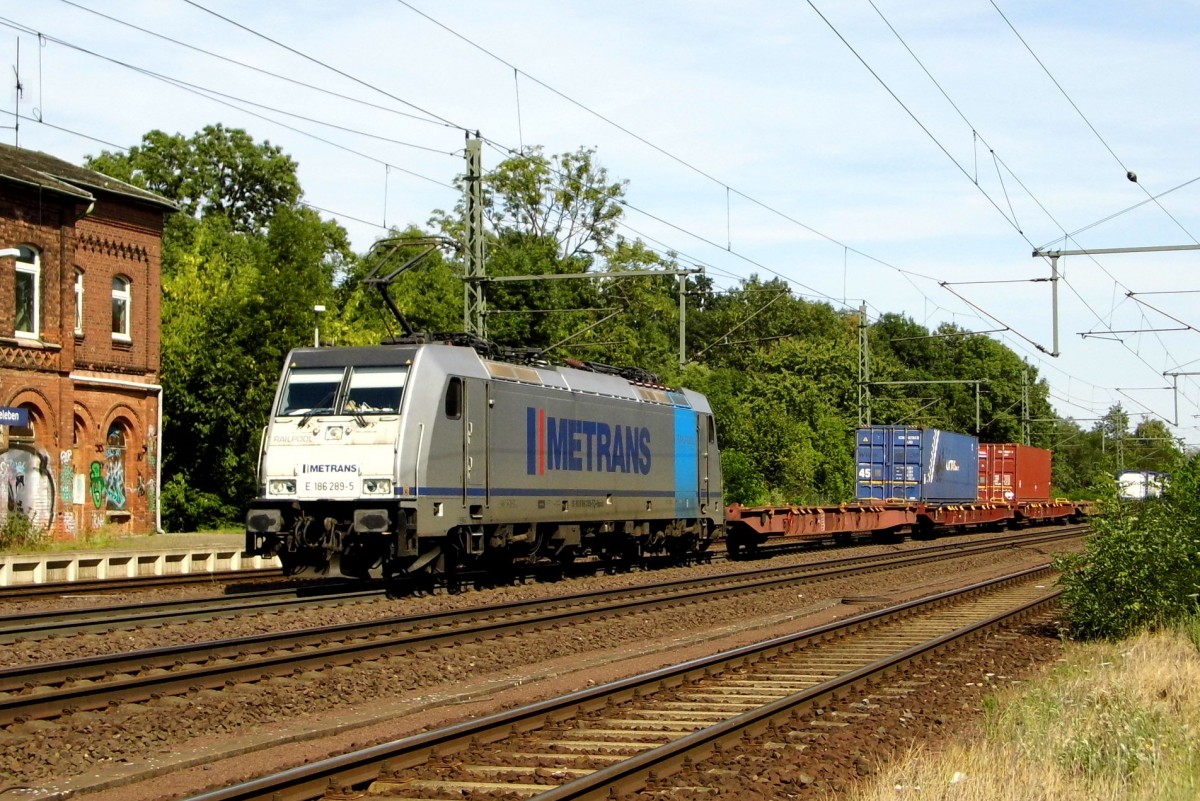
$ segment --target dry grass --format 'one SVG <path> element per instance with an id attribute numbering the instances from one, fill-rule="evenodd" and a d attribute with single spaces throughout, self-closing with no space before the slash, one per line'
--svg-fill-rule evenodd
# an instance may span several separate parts
<path id="1" fill-rule="evenodd" d="M 994 699 L 988 710 L 986 732 L 979 742 L 956 744 L 934 756 L 918 750 L 882 772 L 878 782 L 850 796 L 855 801 L 930 799 L 950 801 L 1152 801 L 1192 801 L 1200 797 L 1200 620 L 1174 631 L 1146 634 L 1122 643 L 1071 646 L 1066 661 L 1043 681 Z"/>

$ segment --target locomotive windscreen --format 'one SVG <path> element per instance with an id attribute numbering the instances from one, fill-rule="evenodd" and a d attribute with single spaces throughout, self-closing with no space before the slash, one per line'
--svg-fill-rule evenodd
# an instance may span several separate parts
<path id="1" fill-rule="evenodd" d="M 385 367 L 293 368 L 288 374 L 277 412 L 277 416 L 304 416 L 326 414 L 393 414 L 398 413 L 408 368 L 401 366 Z M 348 382 L 345 374 L 350 371 Z"/>
<path id="2" fill-rule="evenodd" d="M 300 368 L 291 370 L 288 376 L 286 385 L 280 399 L 280 405 L 277 415 L 284 416 L 323 414 L 329 414 L 334 412 L 337 393 L 344 375 L 344 369 Z"/>
<path id="3" fill-rule="evenodd" d="M 344 405 L 347 412 L 362 414 L 396 414 L 399 410 L 401 398 L 407 374 L 407 367 L 357 367 L 352 369 L 346 401 Z"/>

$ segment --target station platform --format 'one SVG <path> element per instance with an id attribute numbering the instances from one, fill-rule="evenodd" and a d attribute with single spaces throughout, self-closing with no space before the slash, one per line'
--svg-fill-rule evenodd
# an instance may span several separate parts
<path id="1" fill-rule="evenodd" d="M 128 537 L 106 543 L 101 547 L 46 551 L 42 552 L 0 554 L 0 586 L 11 586 L 145 576 L 208 573 L 242 570 L 276 569 L 281 566 L 276 558 L 243 557 L 244 533 L 201 532 Z"/>

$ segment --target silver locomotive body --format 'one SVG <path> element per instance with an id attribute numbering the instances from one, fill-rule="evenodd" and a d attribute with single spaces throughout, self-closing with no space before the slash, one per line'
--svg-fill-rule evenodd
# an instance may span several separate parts
<path id="1" fill-rule="evenodd" d="M 473 348 L 436 344 L 300 349 L 288 354 L 258 463 L 260 492 L 247 514 L 246 549 L 251 554 L 278 555 L 288 572 L 334 569 L 354 577 L 448 572 L 467 567 L 501 571 L 517 563 L 567 562 L 582 556 L 630 560 L 653 554 L 684 556 L 704 550 L 723 530 L 720 462 L 711 410 L 704 396 L 583 369 L 515 364 L 484 359 Z"/>

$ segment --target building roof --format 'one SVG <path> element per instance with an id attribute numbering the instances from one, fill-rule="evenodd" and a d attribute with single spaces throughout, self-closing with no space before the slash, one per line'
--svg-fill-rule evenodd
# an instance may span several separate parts
<path id="1" fill-rule="evenodd" d="M 95 200 L 94 190 L 113 194 L 173 211 L 177 209 L 176 204 L 157 194 L 44 153 L 0 144 L 0 180 L 8 180 L 36 187 L 90 202 Z"/>

